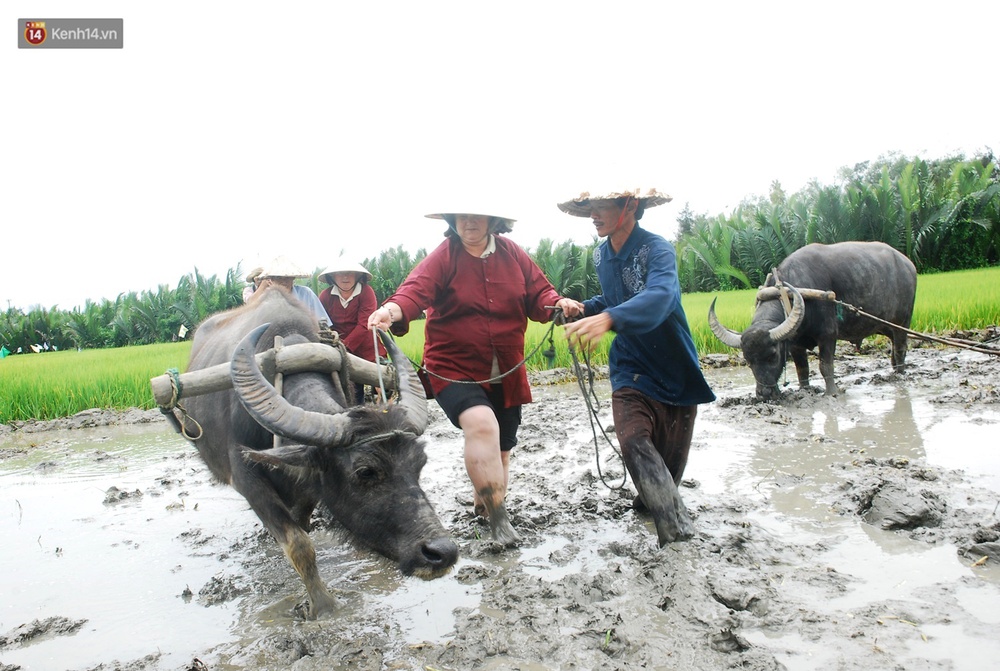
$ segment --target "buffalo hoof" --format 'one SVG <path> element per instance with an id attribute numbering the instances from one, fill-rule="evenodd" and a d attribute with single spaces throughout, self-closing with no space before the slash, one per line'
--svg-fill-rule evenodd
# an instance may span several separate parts
<path id="1" fill-rule="evenodd" d="M 632 502 L 632 507 L 635 512 L 639 514 L 644 514 L 649 513 L 649 509 L 643 501 L 639 495 L 636 495 Z"/>
<path id="2" fill-rule="evenodd" d="M 296 614 L 303 619 L 308 620 L 312 620 L 323 619 L 334 615 L 339 607 L 339 603 L 332 594 L 327 592 L 323 593 L 310 594 L 307 600 L 299 603 L 293 609 Z"/>

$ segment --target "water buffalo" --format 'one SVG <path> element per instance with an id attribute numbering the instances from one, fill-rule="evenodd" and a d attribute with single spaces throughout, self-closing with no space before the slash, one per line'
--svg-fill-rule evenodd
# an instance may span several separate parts
<path id="1" fill-rule="evenodd" d="M 320 503 L 359 543 L 397 562 L 401 573 L 429 579 L 446 574 L 457 561 L 458 547 L 448 536 L 418 482 L 426 457 L 420 436 L 428 422 L 425 393 L 410 364 L 392 340 L 382 335 L 398 377 L 399 401 L 386 407 L 348 406 L 339 380 L 327 373 L 284 374 L 281 394 L 263 375 L 253 354 L 270 349 L 279 334 L 285 345 L 319 341 L 318 325 L 309 312 L 285 290 L 277 286 L 264 289 L 252 303 L 209 318 L 199 327 L 193 341 L 189 372 L 229 362 L 233 388 L 193 397 L 183 402 L 182 427 L 215 477 L 240 492 L 281 547 L 306 586 L 309 599 L 308 617 L 331 611 L 337 604 L 318 574 L 314 547 L 307 533 L 314 508 Z M 273 435 L 283 437 L 284 445 L 273 447 Z"/>
<path id="2" fill-rule="evenodd" d="M 787 316 L 780 300 L 763 300 L 758 303 L 750 325 L 743 333 L 734 332 L 720 324 L 715 314 L 713 299 L 708 318 L 713 332 L 725 345 L 741 349 L 755 377 L 757 395 L 767 400 L 778 393 L 777 382 L 784 370 L 788 351 L 794 361 L 800 386 L 807 389 L 809 374 L 806 350 L 819 346 L 820 371 L 825 381 L 827 395 L 837 395 L 833 362 L 836 340 L 845 340 L 859 345 L 864 338 L 874 334 L 886 334 L 892 341 L 891 359 L 895 372 L 903 369 L 907 347 L 907 333 L 859 315 L 829 300 L 804 300 L 795 288 L 834 292 L 836 299 L 896 325 L 909 328 L 913 310 L 917 277 L 914 265 L 907 257 L 888 245 L 878 242 L 844 242 L 829 245 L 810 244 L 792 253 L 777 268 L 777 276 L 790 287 L 793 304 Z M 770 276 L 764 286 L 775 286 L 775 278 Z"/>

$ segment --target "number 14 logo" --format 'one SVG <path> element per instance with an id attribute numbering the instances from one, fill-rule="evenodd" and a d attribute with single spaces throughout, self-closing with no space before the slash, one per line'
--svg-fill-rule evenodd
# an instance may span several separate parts
<path id="1" fill-rule="evenodd" d="M 24 36 L 26 41 L 30 44 L 36 46 L 40 45 L 47 39 L 47 31 L 45 26 L 45 22 L 39 21 L 27 21 L 25 24 Z"/>

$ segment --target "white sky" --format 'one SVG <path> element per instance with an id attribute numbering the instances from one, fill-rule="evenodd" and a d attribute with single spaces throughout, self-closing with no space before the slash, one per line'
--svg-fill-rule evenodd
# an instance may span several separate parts
<path id="1" fill-rule="evenodd" d="M 0 40 L 0 72 L 4 133 L 0 134 L 0 307 L 72 307 L 123 293 L 172 286 L 193 270 L 216 276 L 281 252 L 310 271 L 331 262 L 342 249 L 360 259 L 400 244 L 411 252 L 439 244 L 444 224 L 423 217 L 427 212 L 483 209 L 519 220 L 510 238 L 528 248 L 544 238 L 590 242 L 591 224 L 557 211 L 555 203 L 604 185 L 655 186 L 675 199 L 644 217 L 644 226 L 672 238 L 685 202 L 697 213 L 729 213 L 744 197 L 767 193 L 774 179 L 790 194 L 812 179 L 831 185 L 839 168 L 895 151 L 927 158 L 1000 147 L 999 92 L 994 73 L 1000 1 L 720 2 L 509 0 L 502 2 L 119 2 L 8 0 L 0 8 L 8 38 Z M 17 18 L 124 18 L 124 50 L 17 50 Z"/>

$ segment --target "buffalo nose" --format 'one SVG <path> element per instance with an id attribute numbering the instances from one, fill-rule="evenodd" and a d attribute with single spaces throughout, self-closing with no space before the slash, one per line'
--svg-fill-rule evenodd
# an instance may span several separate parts
<path id="1" fill-rule="evenodd" d="M 426 541 L 421 547 L 421 554 L 428 564 L 437 568 L 446 568 L 454 565 L 458 557 L 458 546 L 449 537 L 442 537 Z"/>
<path id="2" fill-rule="evenodd" d="M 769 400 L 780 397 L 780 391 L 776 385 L 767 386 L 763 385 L 758 385 L 757 390 L 757 396 L 764 400 Z"/>

